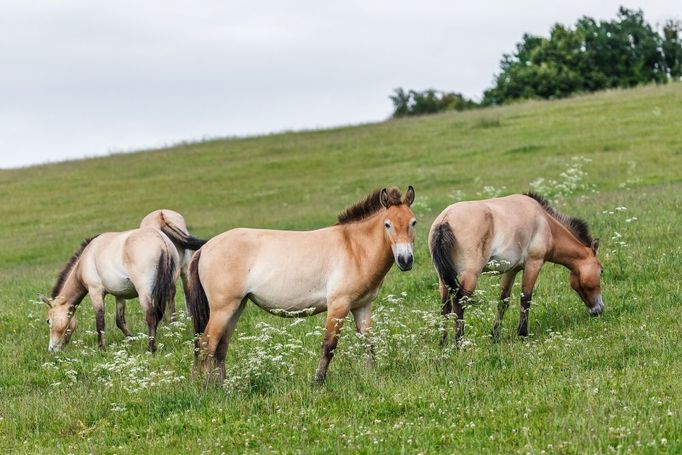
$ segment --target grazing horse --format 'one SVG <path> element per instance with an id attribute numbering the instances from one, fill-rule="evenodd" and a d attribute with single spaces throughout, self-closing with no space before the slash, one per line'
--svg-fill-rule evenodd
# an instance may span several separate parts
<path id="1" fill-rule="evenodd" d="M 190 263 L 190 293 L 188 307 L 194 322 L 195 334 L 203 333 L 195 351 L 205 376 L 209 380 L 217 366 L 220 381 L 225 377 L 225 357 L 231 335 L 247 300 L 275 315 L 301 317 L 328 311 L 320 362 L 315 374 L 316 383 L 324 382 L 329 364 L 336 348 L 343 321 L 350 311 L 353 315 L 357 331 L 363 336 L 368 335 L 371 322 L 371 303 L 377 295 L 385 277 L 394 262 L 403 271 L 411 270 L 413 263 L 413 248 L 416 220 L 410 208 L 415 198 L 415 191 L 410 185 L 403 201 L 397 188 L 377 190 L 339 216 L 336 225 L 312 231 L 286 231 L 255 229 L 234 229 L 216 236 L 195 253 Z M 372 349 L 368 342 L 368 354 L 372 356 Z"/>
<path id="2" fill-rule="evenodd" d="M 49 351 L 58 351 L 69 341 L 76 326 L 75 310 L 85 296 L 89 293 L 96 316 L 96 327 L 100 349 L 104 349 L 104 298 L 106 294 L 115 295 L 117 304 L 116 319 L 117 327 L 128 337 L 132 336 L 125 323 L 125 299 L 138 297 L 145 313 L 149 332 L 149 351 L 156 352 L 155 338 L 157 326 L 163 315 L 167 304 L 175 293 L 175 282 L 178 277 L 179 257 L 173 241 L 183 243 L 183 237 L 175 234 L 177 227 L 169 223 L 172 228 L 168 230 L 174 240 L 156 228 L 143 228 L 122 232 L 108 232 L 83 241 L 80 248 L 71 258 L 60 274 L 52 290 L 51 298 L 41 297 L 48 306 L 48 324 L 50 328 Z"/>
<path id="3" fill-rule="evenodd" d="M 160 230 L 168 236 L 177 250 L 180 260 L 180 276 L 182 283 L 186 302 L 188 291 L 188 267 L 193 251 L 198 250 L 206 241 L 195 238 L 189 234 L 184 217 L 180 213 L 167 209 L 162 209 L 151 212 L 143 218 L 140 224 L 140 228 L 150 227 Z M 175 315 L 175 301 L 174 297 L 169 299 L 169 311 L 171 320 L 173 320 Z"/>
<path id="4" fill-rule="evenodd" d="M 528 334 L 528 315 L 534 286 L 542 266 L 547 261 L 563 265 L 570 270 L 570 284 L 586 305 L 592 315 L 600 315 L 604 308 L 600 287 L 601 264 L 596 255 L 600 241 L 590 236 L 587 224 L 582 220 L 566 216 L 554 210 L 544 198 L 534 192 L 486 200 L 460 202 L 447 207 L 435 220 L 429 232 L 429 244 L 433 262 L 439 278 L 439 289 L 443 304 L 442 313 L 446 318 L 453 310 L 457 316 L 455 338 L 458 342 L 464 334 L 464 301 L 472 296 L 481 272 L 487 270 L 502 272 L 501 295 L 492 334 L 493 339 L 499 339 L 501 322 L 509 304 L 509 298 L 516 274 L 523 269 L 520 317 L 517 334 L 525 338 Z M 443 335 L 442 343 L 447 339 L 447 330 Z"/>

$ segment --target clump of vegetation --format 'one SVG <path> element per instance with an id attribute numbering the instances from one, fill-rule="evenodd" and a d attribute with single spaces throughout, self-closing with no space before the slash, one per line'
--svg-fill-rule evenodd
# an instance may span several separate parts
<path id="1" fill-rule="evenodd" d="M 394 105 L 394 110 L 393 117 L 401 117 L 428 114 L 451 110 L 460 111 L 476 108 L 478 105 L 475 101 L 468 99 L 459 93 L 438 91 L 433 89 L 429 89 L 421 92 L 413 90 L 406 91 L 398 87 L 390 97 Z"/>

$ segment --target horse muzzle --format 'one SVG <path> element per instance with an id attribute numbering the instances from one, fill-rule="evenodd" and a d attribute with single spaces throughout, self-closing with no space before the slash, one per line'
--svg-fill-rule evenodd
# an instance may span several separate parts
<path id="1" fill-rule="evenodd" d="M 604 306 L 601 295 L 599 296 L 598 296 L 596 300 L 595 305 L 590 308 L 589 311 L 592 316 L 598 316 L 602 314 L 604 309 Z"/>
<path id="2" fill-rule="evenodd" d="M 412 250 L 412 244 L 406 243 L 398 243 L 394 251 L 396 263 L 401 271 L 408 271 L 412 269 L 414 258 Z"/>

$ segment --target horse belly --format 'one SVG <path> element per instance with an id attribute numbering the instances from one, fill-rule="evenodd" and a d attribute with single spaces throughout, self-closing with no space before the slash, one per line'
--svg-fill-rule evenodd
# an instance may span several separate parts
<path id="1" fill-rule="evenodd" d="M 267 288 L 255 290 L 249 293 L 248 297 L 257 305 L 261 308 L 273 314 L 284 316 L 294 317 L 305 316 L 319 313 L 327 310 L 327 304 L 326 293 L 323 289 L 307 288 L 303 287 L 296 289 L 297 285 L 293 284 L 289 286 L 268 286 Z"/>
<path id="2" fill-rule="evenodd" d="M 118 297 L 127 298 L 133 298 L 138 296 L 138 292 L 129 277 L 125 276 L 120 276 L 116 277 L 103 277 L 103 283 L 105 288 L 108 293 Z"/>
<path id="3" fill-rule="evenodd" d="M 496 252 L 491 256 L 483 271 L 488 272 L 494 272 L 503 273 L 517 268 L 523 264 L 525 260 L 521 251 L 514 248 L 507 249 Z"/>
<path id="4" fill-rule="evenodd" d="M 114 264 L 100 264 L 97 268 L 99 280 L 100 280 L 105 291 L 110 294 L 118 297 L 129 298 L 133 298 L 138 296 L 138 293 L 129 275 L 123 266 L 118 264 L 112 263 Z"/>

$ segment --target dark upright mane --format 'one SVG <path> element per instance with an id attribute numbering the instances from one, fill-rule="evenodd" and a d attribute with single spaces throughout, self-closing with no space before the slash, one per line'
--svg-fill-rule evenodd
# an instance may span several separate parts
<path id="1" fill-rule="evenodd" d="M 80 248 L 75 252 L 59 275 L 55 284 L 51 292 L 51 297 L 53 298 L 57 297 L 63 286 L 65 282 L 68 275 L 75 265 L 83 251 L 92 240 L 98 236 L 93 236 L 93 237 L 85 239 L 81 244 Z"/>
<path id="2" fill-rule="evenodd" d="M 378 211 L 383 207 L 381 203 L 381 190 L 375 190 L 363 200 L 346 209 L 345 211 L 338 216 L 338 224 L 345 224 L 364 219 L 372 215 Z M 400 191 L 396 187 L 388 189 L 388 206 L 398 205 L 402 204 Z"/>
<path id="3" fill-rule="evenodd" d="M 589 229 L 586 222 L 579 218 L 571 217 L 560 213 L 555 210 L 545 198 L 538 194 L 533 192 L 528 192 L 523 194 L 535 200 L 542 206 L 545 211 L 569 230 L 580 242 L 586 246 L 591 246 L 593 239 L 589 233 Z"/>

